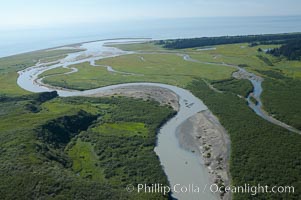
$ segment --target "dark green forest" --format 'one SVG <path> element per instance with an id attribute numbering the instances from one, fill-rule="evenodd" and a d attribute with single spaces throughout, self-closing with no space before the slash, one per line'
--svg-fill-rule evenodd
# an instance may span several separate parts
<path id="1" fill-rule="evenodd" d="M 283 56 L 287 58 L 289 60 L 300 60 L 301 58 L 301 39 L 297 39 L 299 40 L 293 40 L 288 42 L 284 44 L 280 47 L 278 48 L 270 49 L 267 53 L 271 54 L 277 57 Z"/>
<path id="2" fill-rule="evenodd" d="M 153 150 L 156 143 L 156 134 L 159 127 L 176 113 L 170 108 L 161 106 L 156 102 L 117 97 L 107 98 L 59 98 L 55 92 L 13 97 L 4 96 L 0 97 L 0 160 L 0 195 L 2 200 L 20 199 L 24 200 L 39 199 L 98 199 L 165 199 L 169 198 L 160 194 L 148 194 L 128 193 L 125 189 L 128 184 L 144 183 L 149 184 L 157 182 L 168 184 L 167 179 L 162 169 L 158 158 Z M 117 128 L 122 125 L 123 129 Z"/>
<path id="3" fill-rule="evenodd" d="M 223 92 L 231 92 L 232 94 L 236 94 L 241 96 L 243 97 L 247 97 L 253 90 L 253 86 L 251 82 L 247 80 L 242 79 L 238 80 L 238 79 L 231 78 L 231 79 L 216 81 L 212 81 L 211 83 L 214 87 Z"/>
<path id="4" fill-rule="evenodd" d="M 164 40 L 158 41 L 157 44 L 161 45 L 165 48 L 172 49 L 178 49 L 191 48 L 207 46 L 218 45 L 228 44 L 245 43 L 252 43 L 257 45 L 262 44 L 283 44 L 290 40 L 301 39 L 301 33 L 293 33 L 289 34 L 273 34 L 259 35 L 237 36 L 232 36 L 210 37 L 194 38 L 188 39 L 184 39 Z"/>

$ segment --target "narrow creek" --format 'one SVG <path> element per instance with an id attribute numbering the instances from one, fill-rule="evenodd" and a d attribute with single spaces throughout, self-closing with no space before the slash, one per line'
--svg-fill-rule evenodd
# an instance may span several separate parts
<path id="1" fill-rule="evenodd" d="M 182 56 L 185 61 L 205 64 L 216 65 L 220 65 L 237 69 L 237 71 L 232 74 L 233 77 L 237 79 L 246 79 L 250 81 L 252 83 L 253 87 L 253 92 L 250 93 L 246 99 L 248 103 L 248 105 L 257 115 L 270 122 L 274 124 L 282 127 L 288 130 L 296 133 L 301 134 L 301 131 L 278 120 L 271 116 L 263 109 L 263 105 L 261 99 L 262 91 L 263 93 L 262 83 L 264 80 L 263 78 L 253 73 L 251 73 L 245 70 L 245 69 L 238 66 L 224 63 L 212 62 L 204 62 L 194 59 L 192 59 L 189 55 L 185 55 L 179 54 L 178 55 Z M 253 97 L 257 101 L 255 102 L 251 101 Z"/>

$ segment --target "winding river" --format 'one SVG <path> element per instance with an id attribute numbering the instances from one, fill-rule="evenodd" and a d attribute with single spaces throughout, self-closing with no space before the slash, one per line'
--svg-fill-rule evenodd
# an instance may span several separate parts
<path id="1" fill-rule="evenodd" d="M 175 134 L 178 128 L 187 120 L 197 113 L 208 109 L 201 100 L 197 98 L 190 92 L 181 88 L 171 85 L 155 83 L 131 83 L 108 86 L 90 90 L 82 91 L 70 90 L 62 88 L 55 88 L 42 83 L 42 79 L 39 79 L 39 75 L 48 70 L 60 67 L 68 68 L 68 66 L 80 63 L 87 62 L 95 66 L 95 61 L 100 59 L 124 55 L 134 53 L 103 45 L 108 42 L 130 42 L 134 40 L 114 40 L 112 41 L 101 41 L 81 44 L 80 48 L 87 49 L 83 52 L 71 53 L 65 58 L 58 62 L 46 63 L 38 63 L 34 66 L 18 72 L 19 76 L 17 82 L 20 87 L 28 91 L 35 92 L 44 92 L 56 90 L 60 96 L 64 97 L 77 96 L 89 96 L 95 94 L 99 94 L 123 87 L 140 86 L 150 86 L 164 88 L 173 92 L 179 97 L 179 110 L 176 116 L 166 123 L 159 131 L 157 144 L 155 151 L 158 156 L 170 183 L 171 186 L 179 185 L 189 187 L 199 187 L 201 191 L 198 193 L 178 193 L 174 192 L 172 196 L 177 199 L 198 200 L 208 200 L 219 199 L 216 195 L 212 194 L 209 190 L 202 191 L 210 182 L 208 172 L 200 155 L 186 150 L 180 147 L 178 139 Z M 118 73 L 122 73 L 115 70 L 108 66 L 102 66 L 107 68 L 107 70 Z M 72 71 L 67 73 L 73 73 L 78 72 L 74 69 L 70 68 Z"/>
<path id="2" fill-rule="evenodd" d="M 47 63 L 42 63 L 38 62 L 36 65 L 18 72 L 19 76 L 17 82 L 20 87 L 31 92 L 44 92 L 56 90 L 60 96 L 64 97 L 77 96 L 89 96 L 95 94 L 104 94 L 105 92 L 124 87 L 141 86 L 150 86 L 168 89 L 177 95 L 179 99 L 179 111 L 176 116 L 169 121 L 160 129 L 157 145 L 155 151 L 158 156 L 170 183 L 171 187 L 178 184 L 189 187 L 197 186 L 202 189 L 211 183 L 208 172 L 200 155 L 186 150 L 180 147 L 178 139 L 175 134 L 181 125 L 196 114 L 200 112 L 208 109 L 200 99 L 196 98 L 193 94 L 188 91 L 178 87 L 170 85 L 157 83 L 132 83 L 113 85 L 85 91 L 79 91 L 62 88 L 53 87 L 42 82 L 43 78 L 39 78 L 39 75 L 48 70 L 61 67 L 69 68 L 71 71 L 64 74 L 76 73 L 77 69 L 68 66 L 80 63 L 89 62 L 93 66 L 100 66 L 95 64 L 96 60 L 135 53 L 136 52 L 125 51 L 112 47 L 105 46 L 106 43 L 111 42 L 125 43 L 130 42 L 143 42 L 143 39 L 139 40 L 111 40 L 86 43 L 82 44 L 78 49 L 86 49 L 82 52 L 70 53 L 67 57 L 58 61 Z M 247 98 L 248 104 L 251 109 L 262 118 L 287 129 L 291 131 L 300 133 L 300 131 L 281 122 L 268 115 L 262 108 L 262 103 L 260 98 L 262 91 L 261 83 L 262 85 L 263 78 L 248 72 L 244 69 L 237 66 L 224 63 L 203 62 L 198 60 L 193 59 L 188 55 L 178 53 L 185 60 L 191 62 L 196 62 L 206 64 L 221 65 L 238 69 L 233 73 L 233 77 L 238 78 L 247 79 L 252 82 L 254 90 Z M 203 190 L 198 193 L 173 193 L 173 197 L 178 199 L 201 200 L 219 199 L 216 195 L 212 194 L 209 190 Z M 114 70 L 111 66 L 101 66 L 106 68 L 109 72 L 131 75 L 136 75 L 143 76 L 143 74 L 128 73 Z M 255 105 L 251 100 L 251 96 L 258 100 Z"/>

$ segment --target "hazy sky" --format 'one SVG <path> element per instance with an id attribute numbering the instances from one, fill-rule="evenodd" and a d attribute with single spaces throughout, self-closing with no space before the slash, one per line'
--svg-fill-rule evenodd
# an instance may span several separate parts
<path id="1" fill-rule="evenodd" d="M 156 18 L 170 18 L 193 17 L 233 16 L 266 16 L 289 15 L 297 15 L 301 13 L 301 0 L 1 0 L 0 5 L 0 28 L 6 28 L 46 26 L 64 25 L 68 24 L 85 23 L 106 22 L 137 19 Z"/>

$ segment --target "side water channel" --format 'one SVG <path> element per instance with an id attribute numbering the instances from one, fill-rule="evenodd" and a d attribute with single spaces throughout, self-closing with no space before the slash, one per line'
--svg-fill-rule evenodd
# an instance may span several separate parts
<path id="1" fill-rule="evenodd" d="M 231 67 L 237 69 L 237 71 L 232 74 L 233 77 L 237 79 L 246 79 L 250 81 L 252 83 L 253 87 L 253 92 L 249 94 L 247 98 L 246 99 L 248 103 L 248 105 L 257 115 L 270 122 L 274 124 L 282 127 L 288 130 L 296 133 L 301 134 L 301 131 L 282 122 L 276 119 L 271 116 L 263 109 L 263 105 L 261 99 L 261 95 L 263 91 L 262 87 L 262 83 L 264 80 L 263 78 L 253 73 L 251 73 L 245 70 L 245 69 L 238 66 L 224 63 L 207 62 L 203 62 L 198 60 L 192 59 L 189 55 L 185 55 L 179 54 L 177 55 L 183 56 L 184 61 L 200 63 L 202 64 L 219 65 L 227 67 Z M 255 103 L 251 100 L 252 96 L 256 101 L 256 103 Z"/>

